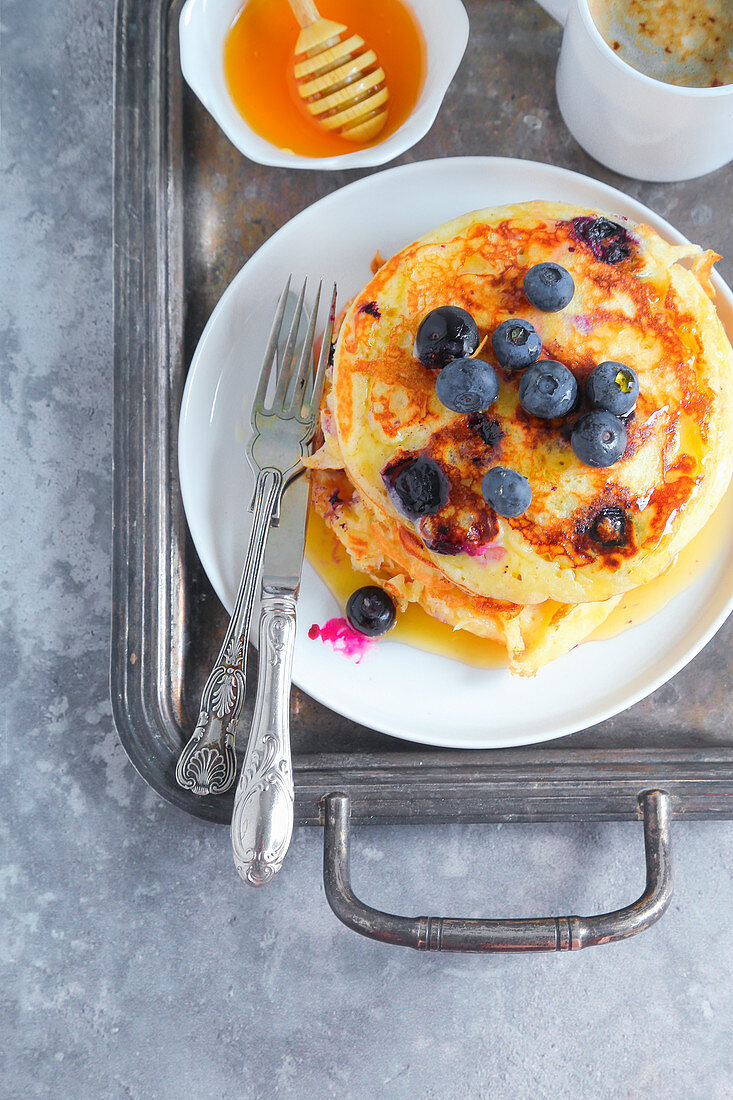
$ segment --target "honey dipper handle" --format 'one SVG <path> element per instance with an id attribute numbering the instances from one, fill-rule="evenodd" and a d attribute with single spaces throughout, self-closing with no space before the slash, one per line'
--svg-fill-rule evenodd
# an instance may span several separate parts
<path id="1" fill-rule="evenodd" d="M 289 0 L 290 5 L 297 20 L 301 27 L 305 28 L 318 21 L 321 17 L 312 0 Z"/>

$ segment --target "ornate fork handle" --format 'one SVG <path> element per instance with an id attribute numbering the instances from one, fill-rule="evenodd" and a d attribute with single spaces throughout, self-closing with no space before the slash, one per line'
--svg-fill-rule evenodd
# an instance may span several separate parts
<path id="1" fill-rule="evenodd" d="M 231 833 L 235 866 L 241 877 L 251 886 L 265 885 L 280 869 L 292 835 L 294 799 L 289 730 L 289 709 L 292 661 L 296 626 L 294 598 L 276 595 L 263 601 L 259 630 L 259 670 L 256 706 L 245 758 L 235 796 Z"/>
<path id="2" fill-rule="evenodd" d="M 203 689 L 198 720 L 193 734 L 181 753 L 176 768 L 176 779 L 179 785 L 197 795 L 220 794 L 231 788 L 236 776 L 235 737 L 245 697 L 247 647 L 253 604 L 270 524 L 277 509 L 283 485 L 283 473 L 272 468 L 266 468 L 258 474 L 255 491 L 253 525 L 238 592 L 229 625 L 215 664 Z"/>

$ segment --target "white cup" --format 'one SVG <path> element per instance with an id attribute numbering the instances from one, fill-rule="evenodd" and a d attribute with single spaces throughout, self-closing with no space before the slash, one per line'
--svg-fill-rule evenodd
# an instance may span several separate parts
<path id="1" fill-rule="evenodd" d="M 556 90 L 559 107 L 566 125 L 579 144 L 601 164 L 633 179 L 669 182 L 695 178 L 719 168 L 733 159 L 733 84 L 709 88 L 692 88 L 664 83 L 639 72 L 620 58 L 603 38 L 592 19 L 587 0 L 538 0 L 542 7 L 565 28 L 556 76 Z"/>

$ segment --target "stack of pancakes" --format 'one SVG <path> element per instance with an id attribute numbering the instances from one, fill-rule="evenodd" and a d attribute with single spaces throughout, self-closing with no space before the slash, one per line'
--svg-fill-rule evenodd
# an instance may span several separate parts
<path id="1" fill-rule="evenodd" d="M 608 617 L 624 593 L 661 575 L 710 517 L 729 483 L 733 462 L 733 352 L 712 303 L 711 268 L 718 256 L 694 246 L 669 246 L 650 228 L 611 215 L 555 203 L 530 202 L 469 213 L 427 234 L 384 263 L 347 308 L 338 335 L 321 415 L 322 445 L 311 459 L 314 506 L 348 551 L 355 567 L 387 590 L 402 609 L 412 600 L 441 621 L 504 645 L 510 670 L 528 675 L 583 640 Z M 448 304 L 468 310 L 486 341 L 477 354 L 495 367 L 500 383 L 499 398 L 487 411 L 466 416 L 446 409 L 435 394 L 436 370 L 425 367 L 413 352 L 418 324 L 431 310 Z M 627 364 L 639 375 L 640 397 L 626 424 L 628 443 L 622 460 L 603 470 L 580 463 L 569 443 L 573 425 L 585 411 L 584 382 L 595 365 L 608 360 Z M 581 399 L 569 416 L 545 421 L 524 412 L 518 401 L 519 372 L 502 370 L 493 353 L 490 334 L 509 317 L 530 321 L 543 341 L 542 357 L 560 361 L 575 374 Z M 450 486 L 446 501 L 435 515 L 409 517 L 390 491 L 390 472 L 418 456 L 438 463 Z M 523 279 L 529 267 L 548 260 L 561 265 L 572 274 L 576 291 L 568 307 L 556 313 L 540 313 L 524 296 Z M 529 510 L 515 519 L 499 517 L 484 499 L 480 487 L 487 470 L 500 464 L 527 477 L 533 494 Z"/>

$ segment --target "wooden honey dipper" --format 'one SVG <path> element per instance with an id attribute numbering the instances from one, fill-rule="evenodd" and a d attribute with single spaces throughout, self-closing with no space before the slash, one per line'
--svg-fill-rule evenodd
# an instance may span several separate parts
<path id="1" fill-rule="evenodd" d="M 387 119 L 389 94 L 385 80 L 385 75 L 373 50 L 369 49 L 360 35 L 350 35 L 345 25 L 322 18 L 311 0 L 288 0 L 302 29 L 295 47 L 294 73 L 299 92 L 308 110 L 322 126 L 351 141 L 369 141 L 381 131 Z"/>

